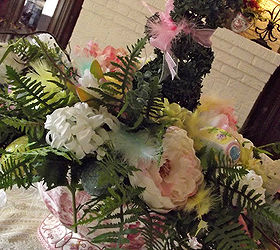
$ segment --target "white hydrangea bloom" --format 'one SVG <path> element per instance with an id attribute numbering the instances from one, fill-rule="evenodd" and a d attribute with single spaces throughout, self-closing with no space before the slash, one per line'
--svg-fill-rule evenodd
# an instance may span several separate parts
<path id="1" fill-rule="evenodd" d="M 78 79 L 78 83 L 79 83 L 81 89 L 82 89 L 86 92 L 94 97 L 99 98 L 100 98 L 100 96 L 96 91 L 89 89 L 92 88 L 99 88 L 99 84 L 97 80 L 92 74 L 89 69 L 86 69 L 83 73 L 81 78 Z"/>
<path id="2" fill-rule="evenodd" d="M 83 87 L 87 88 L 89 87 L 93 87 L 97 88 L 99 86 L 97 80 L 98 79 L 95 79 L 89 69 L 86 69 L 83 73 L 82 77 L 78 79 L 78 83 Z"/>
<path id="3" fill-rule="evenodd" d="M 109 134 L 102 126 L 106 124 L 111 130 L 115 131 L 118 127 L 118 120 L 113 116 L 104 108 L 102 108 L 98 111 L 94 111 L 85 103 L 77 103 L 72 107 L 66 107 L 55 110 L 51 115 L 48 115 L 45 124 L 45 128 L 49 130 L 46 136 L 46 141 L 54 148 L 59 148 L 64 147 L 76 154 L 77 158 L 82 159 L 87 154 L 92 153 L 96 153 L 99 160 L 105 155 L 105 151 L 101 148 L 103 144 L 110 139 Z"/>
<path id="4" fill-rule="evenodd" d="M 263 187 L 264 186 L 265 187 L 268 194 L 273 195 L 278 191 L 280 190 L 280 160 L 272 160 L 271 158 L 264 154 L 261 154 L 262 165 L 262 169 L 263 169 L 267 178 L 263 178 L 265 179 Z"/>
<path id="5" fill-rule="evenodd" d="M 256 174 L 254 170 L 251 170 L 240 180 L 239 185 L 239 189 L 241 190 L 244 185 L 248 185 L 248 187 L 245 193 L 246 194 L 247 194 L 252 190 L 254 189 L 255 191 L 253 195 L 254 196 L 257 194 L 261 194 L 261 195 L 256 201 L 262 200 L 261 201 L 263 202 L 260 204 L 264 204 L 265 202 L 265 190 L 263 187 L 263 180 L 261 176 Z"/>

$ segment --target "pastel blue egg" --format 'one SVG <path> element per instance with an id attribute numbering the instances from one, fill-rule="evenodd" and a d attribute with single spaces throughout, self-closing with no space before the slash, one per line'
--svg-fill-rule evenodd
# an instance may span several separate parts
<path id="1" fill-rule="evenodd" d="M 239 147 L 236 145 L 235 145 L 231 147 L 229 154 L 231 158 L 233 161 L 237 161 L 240 157 L 241 152 Z"/>

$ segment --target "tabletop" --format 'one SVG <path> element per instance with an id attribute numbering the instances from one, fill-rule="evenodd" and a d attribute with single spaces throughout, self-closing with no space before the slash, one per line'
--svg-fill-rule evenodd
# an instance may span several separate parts
<path id="1" fill-rule="evenodd" d="M 11 250 L 43 250 L 43 248 L 40 244 L 37 238 L 37 230 L 41 223 L 49 214 L 49 212 L 45 206 L 44 202 L 42 200 L 36 187 L 32 187 L 27 190 L 15 188 L 6 191 L 7 198 L 7 202 L 4 207 L 0 208 L 0 249 Z"/>

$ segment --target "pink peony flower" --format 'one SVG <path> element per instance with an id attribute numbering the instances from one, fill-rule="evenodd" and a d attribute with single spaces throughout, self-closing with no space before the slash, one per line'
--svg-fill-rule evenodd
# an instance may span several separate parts
<path id="1" fill-rule="evenodd" d="M 200 160 L 196 157 L 193 145 L 193 140 L 189 138 L 186 131 L 177 127 L 173 126 L 168 128 L 163 139 L 163 152 L 160 163 L 154 160 L 138 160 L 138 167 L 141 171 L 135 172 L 133 176 L 130 176 L 130 180 L 132 185 L 138 186 L 146 188 L 142 195 L 144 200 L 153 210 L 164 213 L 168 212 L 171 210 L 182 208 L 187 202 L 188 198 L 196 194 L 199 186 L 203 181 L 203 175 L 201 171 Z"/>

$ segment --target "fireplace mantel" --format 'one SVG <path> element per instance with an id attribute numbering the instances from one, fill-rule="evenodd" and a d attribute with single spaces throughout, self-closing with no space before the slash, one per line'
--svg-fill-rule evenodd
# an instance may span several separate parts
<path id="1" fill-rule="evenodd" d="M 236 108 L 236 112 L 239 119 L 239 125 L 241 127 L 260 93 L 272 74 L 280 64 L 280 55 L 263 47 L 262 46 L 227 29 L 217 29 L 212 38 L 213 48 L 215 54 L 215 58 L 213 63 L 211 72 L 204 80 L 203 94 L 215 93 L 215 95 L 223 97 L 233 101 Z"/>

